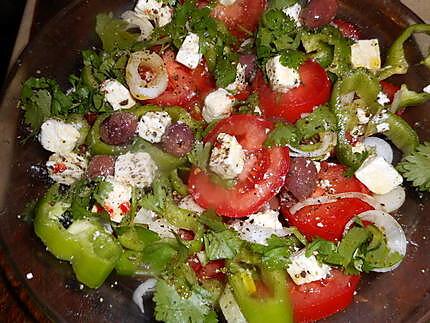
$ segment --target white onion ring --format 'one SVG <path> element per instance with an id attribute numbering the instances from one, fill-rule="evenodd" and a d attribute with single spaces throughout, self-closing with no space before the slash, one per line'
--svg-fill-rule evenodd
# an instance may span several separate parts
<path id="1" fill-rule="evenodd" d="M 129 25 L 130 28 L 134 27 L 138 27 L 141 31 L 141 35 L 139 36 L 139 40 L 144 40 L 148 39 L 151 35 L 154 29 L 154 27 L 151 23 L 148 18 L 142 15 L 139 15 L 132 11 L 125 11 L 121 16 L 122 19 L 126 21 Z"/>
<path id="2" fill-rule="evenodd" d="M 224 290 L 224 291 L 219 300 L 219 304 L 222 312 L 227 322 L 234 323 L 246 323 L 247 321 L 240 309 L 239 305 L 238 305 L 230 286 L 227 285 Z"/>
<path id="3" fill-rule="evenodd" d="M 292 206 L 289 210 L 290 214 L 294 215 L 296 213 L 301 209 L 307 206 L 319 205 L 322 204 L 333 203 L 341 199 L 352 198 L 356 198 L 361 200 L 365 202 L 371 206 L 376 210 L 380 210 L 380 211 L 384 210 L 384 206 L 371 196 L 363 193 L 355 192 L 347 192 L 343 193 L 335 194 L 331 195 L 327 195 L 313 198 L 309 198 L 301 202 L 299 202 Z"/>
<path id="4" fill-rule="evenodd" d="M 391 164 L 393 160 L 393 150 L 390 145 L 389 143 L 382 139 L 377 137 L 367 137 L 363 142 L 363 143 L 366 147 L 373 148 L 376 150 L 376 155 L 381 157 L 385 159 L 387 162 Z"/>
<path id="5" fill-rule="evenodd" d="M 389 214 L 383 211 L 379 210 L 371 210 L 359 214 L 356 217 L 366 221 L 372 222 L 386 237 L 387 243 L 387 247 L 393 252 L 398 252 L 403 258 L 406 254 L 407 240 L 404 232 L 402 228 L 398 222 Z M 402 261 L 400 261 L 392 266 L 384 268 L 376 268 L 371 271 L 378 272 L 387 272 L 391 271 L 395 269 L 399 266 Z M 346 225 L 343 234 L 344 235 L 346 234 L 355 220 L 353 217 Z"/>
<path id="6" fill-rule="evenodd" d="M 337 141 L 337 137 L 335 133 L 331 132 L 326 132 L 321 135 L 321 146 L 319 149 L 312 151 L 309 152 L 298 149 L 289 145 L 287 145 L 290 150 L 290 156 L 293 157 L 298 157 L 313 158 L 320 157 L 325 155 L 331 151 L 331 148 L 335 146 Z"/>
<path id="7" fill-rule="evenodd" d="M 405 190 L 402 186 L 398 186 L 386 194 L 379 195 L 375 193 L 373 196 L 377 201 L 383 205 L 385 213 L 386 212 L 391 213 L 391 212 L 395 211 L 401 207 L 405 201 L 406 197 L 406 193 Z"/>
<path id="8" fill-rule="evenodd" d="M 161 57 L 156 53 L 151 53 L 148 51 L 138 51 L 131 54 L 126 69 L 126 80 L 132 95 L 139 100 L 144 100 L 156 98 L 164 92 L 168 85 L 168 75 L 166 67 Z M 146 67 L 150 73 L 151 78 L 147 80 L 143 80 L 138 69 L 143 67 Z"/>
<path id="9" fill-rule="evenodd" d="M 148 279 L 137 287 L 134 292 L 132 298 L 134 303 L 138 306 L 142 313 L 144 313 L 143 297 L 149 293 L 154 291 L 156 286 L 157 280 L 153 278 L 149 278 L 151 279 Z"/>

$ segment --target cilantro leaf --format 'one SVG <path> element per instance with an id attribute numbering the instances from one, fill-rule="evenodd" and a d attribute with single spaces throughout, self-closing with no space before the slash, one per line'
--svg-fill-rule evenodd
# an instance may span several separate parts
<path id="1" fill-rule="evenodd" d="M 264 143 L 264 147 L 283 147 L 287 145 L 298 146 L 300 142 L 301 138 L 299 133 L 294 125 L 288 124 L 281 122 L 277 122 L 274 129 L 268 134 L 267 138 Z"/>
<path id="2" fill-rule="evenodd" d="M 430 191 L 430 142 L 425 142 L 419 145 L 414 152 L 409 155 L 405 156 L 397 166 L 398 171 L 402 174 L 404 178 L 412 183 L 412 185 L 422 191 Z"/>
<path id="3" fill-rule="evenodd" d="M 200 215 L 198 219 L 200 223 L 204 224 L 205 225 L 211 230 L 216 232 L 220 232 L 226 230 L 226 225 L 222 222 L 222 218 L 216 214 L 214 210 L 207 210 Z"/>
<path id="4" fill-rule="evenodd" d="M 205 322 L 207 316 L 213 317 L 212 301 L 210 293 L 197 285 L 193 289 L 187 297 L 180 295 L 176 289 L 163 280 L 159 280 L 156 286 L 156 290 L 154 294 L 154 300 L 156 304 L 155 309 L 155 316 L 157 320 L 169 323 L 176 323 Z"/>
<path id="5" fill-rule="evenodd" d="M 101 14 L 97 15 L 96 22 L 96 31 L 103 44 L 103 49 L 108 52 L 112 51 L 116 49 L 129 49 L 136 43 L 138 38 L 138 34 L 131 33 L 127 31 L 128 27 L 128 23 L 122 20 L 113 18 L 113 13 L 107 14 Z"/>
<path id="6" fill-rule="evenodd" d="M 306 58 L 305 54 L 297 50 L 287 50 L 282 53 L 280 60 L 280 63 L 284 66 L 294 69 L 297 69 L 305 62 Z"/>
<path id="7" fill-rule="evenodd" d="M 337 121 L 336 117 L 332 111 L 326 106 L 321 106 L 316 109 L 311 113 L 305 117 L 298 120 L 295 125 L 303 137 L 303 139 L 309 139 L 320 133 L 324 132 L 335 131 L 337 130 Z"/>
<path id="8" fill-rule="evenodd" d="M 239 238 L 235 231 L 227 230 L 217 232 L 210 232 L 205 235 L 203 239 L 204 241 L 206 254 L 209 260 L 226 259 L 231 259 L 235 257 L 243 243 Z"/>
<path id="9" fill-rule="evenodd" d="M 153 274 L 161 274 L 166 268 L 172 264 L 174 258 L 178 256 L 178 251 L 174 244 L 169 241 L 160 240 L 152 243 L 145 248 L 142 253 L 142 259 L 144 263 L 148 266 Z"/>
<path id="10" fill-rule="evenodd" d="M 282 9 L 293 6 L 295 4 L 299 2 L 298 0 L 272 0 L 270 1 L 269 2 L 269 8 L 272 9 Z"/>
<path id="11" fill-rule="evenodd" d="M 206 169 L 209 163 L 209 160 L 212 147 L 211 143 L 208 142 L 204 144 L 201 142 L 197 142 L 194 147 L 192 151 L 187 154 L 188 161 L 192 164 L 199 168 L 204 169 Z"/>

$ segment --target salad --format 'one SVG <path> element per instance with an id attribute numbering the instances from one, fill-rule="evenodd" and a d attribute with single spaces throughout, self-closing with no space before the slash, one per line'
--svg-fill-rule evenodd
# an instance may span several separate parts
<path id="1" fill-rule="evenodd" d="M 358 25 L 337 18 L 337 0 L 209 0 L 138 0 L 133 9 L 116 17 L 111 13 L 99 13 L 95 24 L 101 47 L 83 51 L 80 72 L 69 77 L 70 88 L 64 91 L 55 80 L 42 77 L 29 79 L 23 85 L 20 104 L 30 140 L 37 140 L 50 155 L 45 167 L 39 168 L 48 191 L 32 208 L 34 231 L 52 255 L 71 264 L 77 280 L 89 288 L 100 288 L 111 273 L 142 280 L 132 299 L 144 313 L 143 296 L 153 292 L 156 320 L 167 322 L 216 322 L 223 317 L 228 322 L 307 322 L 322 319 L 341 311 L 351 303 L 362 274 L 396 270 L 406 255 L 407 238 L 396 218 L 405 199 L 404 183 L 422 191 L 430 191 L 430 143 L 421 143 L 415 131 L 402 117 L 404 110 L 430 100 L 430 85 L 418 92 L 389 81 L 391 76 L 408 73 L 409 64 L 403 46 L 414 33 L 430 33 L 430 24 L 409 25 L 388 50 L 386 58 L 382 60 L 378 39 L 363 39 Z M 422 68 L 430 67 L 430 55 L 421 62 Z"/>

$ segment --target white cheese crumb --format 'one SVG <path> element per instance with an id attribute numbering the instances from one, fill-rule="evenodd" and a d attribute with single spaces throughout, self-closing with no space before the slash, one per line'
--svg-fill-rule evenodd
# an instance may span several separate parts
<path id="1" fill-rule="evenodd" d="M 246 65 L 241 65 L 243 64 L 238 63 L 236 69 L 236 77 L 234 82 L 228 85 L 225 89 L 230 92 L 234 93 L 242 91 L 246 86 L 247 85 L 245 77 Z"/>
<path id="2" fill-rule="evenodd" d="M 29 280 L 33 279 L 34 277 L 32 273 L 30 272 L 26 274 L 26 279 Z"/>
<path id="3" fill-rule="evenodd" d="M 365 124 L 367 124 L 370 120 L 370 116 L 365 110 L 361 108 L 357 108 L 356 113 L 357 118 L 360 125 Z"/>
<path id="4" fill-rule="evenodd" d="M 167 112 L 148 112 L 143 115 L 138 124 L 137 131 L 139 136 L 144 139 L 152 143 L 159 143 L 168 126 L 171 124 L 172 120 Z"/>
<path id="5" fill-rule="evenodd" d="M 84 176 L 87 165 L 87 160 L 83 157 L 75 153 L 71 153 L 61 154 L 56 153 L 50 156 L 46 164 L 50 178 L 57 182 L 61 184 L 70 185 Z"/>
<path id="6" fill-rule="evenodd" d="M 296 253 L 290 258 L 291 262 L 287 269 L 287 271 L 293 280 L 297 285 L 301 285 L 307 283 L 320 280 L 329 277 L 331 268 L 328 265 L 319 263 L 314 255 L 307 258 L 305 254 L 306 250 L 302 249 Z"/>
<path id="7" fill-rule="evenodd" d="M 298 3 L 294 4 L 294 5 L 283 9 L 282 11 L 295 22 L 298 27 L 302 26 L 301 25 L 300 20 L 300 15 L 302 8 L 300 4 Z"/>
<path id="8" fill-rule="evenodd" d="M 236 1 L 237 0 L 219 0 L 219 3 L 224 6 L 229 6 L 233 5 Z"/>
<path id="9" fill-rule="evenodd" d="M 42 124 L 39 139 L 44 149 L 52 152 L 57 153 L 63 154 L 71 152 L 75 147 L 80 137 L 79 131 L 72 125 L 56 119 L 48 119 Z"/>
<path id="10" fill-rule="evenodd" d="M 228 117 L 232 113 L 234 102 L 234 100 L 230 93 L 224 89 L 220 88 L 215 91 L 211 92 L 205 99 L 204 106 L 202 111 L 202 115 L 205 121 L 209 123 L 215 120 L 222 119 Z"/>
<path id="11" fill-rule="evenodd" d="M 105 80 L 101 85 L 100 89 L 103 94 L 105 94 L 105 99 L 112 107 L 114 111 L 125 109 L 129 109 L 135 105 L 136 103 L 132 97 L 128 89 L 122 84 L 118 81 L 113 79 Z"/>
<path id="12" fill-rule="evenodd" d="M 271 86 L 274 91 L 285 93 L 291 89 L 299 86 L 301 81 L 300 76 L 297 70 L 282 65 L 280 61 L 281 56 L 279 55 L 268 60 L 266 64 L 266 72 L 270 82 Z"/>
<path id="13" fill-rule="evenodd" d="M 391 129 L 390 128 L 389 124 L 384 122 L 384 123 L 377 124 L 376 126 L 377 132 L 382 133 L 387 131 Z"/>
<path id="14" fill-rule="evenodd" d="M 160 10 L 159 8 L 158 14 L 156 19 L 156 23 L 158 27 L 162 27 L 170 23 L 172 19 L 173 11 L 169 6 L 163 6 Z"/>
<path id="15" fill-rule="evenodd" d="M 156 20 L 159 13 L 159 11 L 162 7 L 163 5 L 162 1 L 152 0 L 138 0 L 138 1 L 134 9 L 136 13 L 140 15 L 145 16 L 152 20 Z"/>
<path id="16" fill-rule="evenodd" d="M 129 152 L 125 154 L 118 157 L 115 163 L 115 180 L 138 188 L 142 188 L 147 187 L 151 185 L 154 179 L 158 169 L 157 166 L 149 154 L 144 152 L 131 153 Z"/>
<path id="17" fill-rule="evenodd" d="M 185 197 L 178 203 L 179 208 L 194 212 L 200 214 L 204 212 L 206 210 L 199 205 L 198 205 L 191 195 L 189 195 Z"/>
<path id="18" fill-rule="evenodd" d="M 212 151 L 209 163 L 210 170 L 217 174 L 225 179 L 233 179 L 237 177 L 244 169 L 244 165 L 245 155 L 241 145 L 240 145 L 235 137 L 225 133 L 220 133 L 217 138 L 219 145 L 215 145 Z"/>
<path id="19" fill-rule="evenodd" d="M 202 57 L 199 47 L 199 36 L 193 33 L 189 33 L 184 40 L 178 52 L 176 57 L 176 61 L 186 66 L 191 69 L 195 69 L 199 64 Z"/>
<path id="20" fill-rule="evenodd" d="M 177 228 L 169 224 L 167 220 L 163 218 L 159 218 L 157 214 L 153 211 L 142 208 L 136 215 L 134 219 L 134 223 L 148 225 L 148 229 L 158 234 L 162 238 L 175 238 L 173 232 L 177 231 Z"/>
<path id="21" fill-rule="evenodd" d="M 371 156 L 366 159 L 361 166 L 355 173 L 356 178 L 361 182 L 372 192 L 376 194 L 385 194 L 389 192 L 401 184 L 402 184 L 403 180 L 402 176 L 397 172 L 397 170 L 382 157 L 378 156 Z"/>
<path id="22" fill-rule="evenodd" d="M 386 94 L 382 92 L 379 92 L 377 98 L 377 102 L 382 105 L 386 105 L 386 104 L 390 103 L 390 100 Z"/>
<path id="23" fill-rule="evenodd" d="M 359 40 L 351 46 L 351 61 L 353 68 L 357 68 L 362 67 L 372 70 L 378 70 L 381 66 L 381 61 L 380 54 L 379 43 L 378 39 L 371 39 L 367 40 Z"/>
<path id="24" fill-rule="evenodd" d="M 102 207 L 107 211 L 110 216 L 111 220 L 114 222 L 120 223 L 127 212 L 123 212 L 126 211 L 120 207 L 123 205 L 126 206 L 130 206 L 130 201 L 132 193 L 132 186 L 124 184 L 115 180 L 112 176 L 107 176 L 106 181 L 112 184 L 112 190 L 108 194 L 106 198 L 103 203 Z"/>

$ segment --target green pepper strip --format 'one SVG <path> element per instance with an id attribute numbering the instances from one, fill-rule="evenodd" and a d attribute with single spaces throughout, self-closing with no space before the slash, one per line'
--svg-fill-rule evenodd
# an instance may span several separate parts
<path id="1" fill-rule="evenodd" d="M 330 103 L 337 118 L 338 122 L 338 136 L 337 157 L 341 163 L 353 169 L 358 169 L 366 157 L 366 154 L 354 153 L 351 145 L 347 139 L 347 133 L 351 124 L 351 114 L 347 107 L 345 107 L 342 101 L 342 97 L 348 93 L 355 92 L 366 104 L 370 109 L 370 111 L 374 114 L 378 113 L 382 107 L 376 102 L 377 96 L 381 89 L 378 80 L 363 69 L 358 69 L 353 71 L 335 83 Z"/>
<path id="2" fill-rule="evenodd" d="M 410 26 L 406 28 L 389 49 L 385 65 L 378 73 L 378 78 L 382 80 L 396 74 L 406 74 L 408 70 L 409 66 L 407 61 L 405 52 L 404 47 L 404 43 L 415 33 L 425 33 L 430 34 L 430 24 L 416 24 Z M 430 55 L 423 61 L 424 65 L 428 66 L 430 63 Z"/>
<path id="3" fill-rule="evenodd" d="M 59 199 L 60 195 L 58 191 L 59 185 L 56 184 L 51 187 L 46 194 L 39 202 L 36 208 L 35 213 L 34 227 L 36 234 L 43 242 L 51 253 L 59 259 L 70 261 L 78 280 L 91 288 L 97 288 L 101 286 L 114 267 L 122 252 L 122 248 L 119 244 L 110 234 L 105 231 L 103 227 L 96 219 L 90 220 L 85 219 L 74 221 L 72 225 L 67 229 L 64 228 L 60 220 L 65 211 L 69 208 L 70 204 Z"/>
<path id="4" fill-rule="evenodd" d="M 232 288 L 236 300 L 243 314 L 249 323 L 260 323 L 270 319 L 271 323 L 293 323 L 292 307 L 290 302 L 286 274 L 284 271 L 264 271 L 263 269 L 261 276 L 263 281 L 273 292 L 273 296 L 258 298 L 249 294 L 246 285 L 240 272 L 229 277 L 229 282 Z"/>

